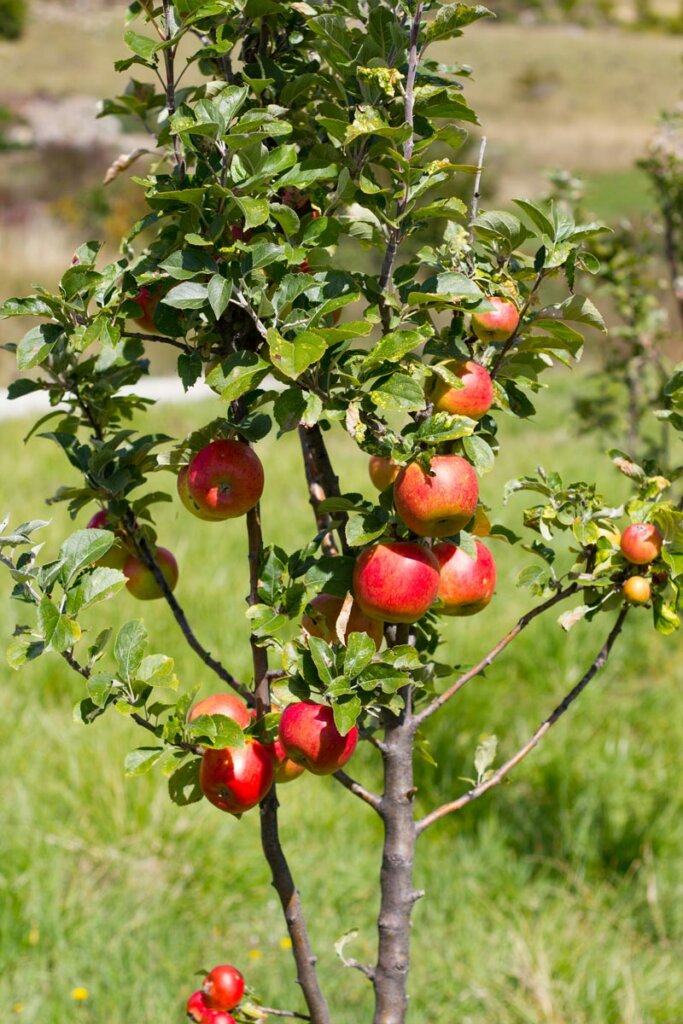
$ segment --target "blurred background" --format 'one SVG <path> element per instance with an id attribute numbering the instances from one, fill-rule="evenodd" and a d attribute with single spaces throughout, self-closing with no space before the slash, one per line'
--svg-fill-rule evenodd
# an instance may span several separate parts
<path id="1" fill-rule="evenodd" d="M 683 666 L 680 638 L 656 635 L 648 612 L 639 612 L 601 677 L 507 784 L 425 835 L 418 850 L 417 884 L 428 892 L 415 911 L 411 1020 L 440 1024 L 680 1024 L 683 1019 L 683 794 Z M 234 962 L 267 1005 L 300 1008 L 283 924 L 260 855 L 257 819 L 234 820 L 203 804 L 175 808 L 159 775 L 125 779 L 122 757 L 139 740 L 129 722 L 112 713 L 86 730 L 70 717 L 82 688 L 55 657 L 14 672 L 1 667 L 0 766 L 0 1020 L 36 1024 L 180 1022 L 198 970 L 220 962 Z M 497 22 L 477 24 L 441 56 L 473 66 L 466 92 L 488 138 L 483 206 L 508 206 L 512 198 L 557 194 L 617 228 L 617 238 L 641 244 L 648 293 L 657 312 L 657 342 L 666 360 L 681 360 L 677 294 L 664 255 L 664 226 L 652 176 L 640 165 L 661 133 L 657 118 L 682 100 L 683 5 L 679 1 L 541 0 L 535 3 L 491 3 Z M 111 64 L 122 54 L 123 3 L 0 0 L 0 296 L 56 285 L 76 246 L 87 238 L 105 238 L 113 255 L 120 236 L 144 209 L 139 189 L 124 175 L 103 186 L 111 160 L 142 142 L 112 119 L 95 120 L 98 100 L 126 86 Z M 345 931 L 360 930 L 348 953 L 361 960 L 372 956 L 380 838 L 376 820 L 332 780 L 308 778 L 281 790 L 283 835 L 303 896 L 336 1024 L 368 1021 L 371 991 L 361 975 L 341 968 L 332 946 Z M 496 733 L 502 757 L 511 754 L 578 679 L 601 645 L 604 622 L 582 623 L 566 636 L 551 615 L 535 625 L 435 723 L 428 737 L 433 760 L 418 764 L 419 799 L 424 810 L 465 789 L 480 736 Z M 624 340 L 619 303 L 606 291 L 592 296 L 611 321 L 612 335 L 592 340 L 580 371 L 558 369 L 532 423 L 501 419 L 502 456 L 481 489 L 497 520 L 519 530 L 523 502 L 501 506 L 504 482 L 546 463 L 568 480 L 595 479 L 614 505 L 627 493 L 604 449 L 628 439 L 628 411 L 597 374 Z M 159 538 L 181 562 L 178 594 L 203 642 L 245 680 L 249 674 L 242 523 L 200 523 L 174 504 L 160 507 Z M 71 526 L 62 505 L 45 509 L 44 499 L 73 476 L 47 441 L 34 438 L 23 448 L 31 419 L 4 420 L 0 420 L 0 509 L 16 521 L 42 516 L 52 520 L 42 537 L 52 552 Z M 531 555 L 495 544 L 500 580 L 495 601 L 479 617 L 447 625 L 446 656 L 465 666 L 491 647 L 535 600 L 515 582 Z M 277 446 L 266 440 L 264 522 L 267 541 L 297 547 L 312 531 L 296 446 L 289 435 Z M 92 630 L 145 615 L 155 649 L 174 655 L 183 687 L 217 688 L 180 639 L 165 606 L 140 606 L 125 592 L 92 616 Z M 149 426 L 179 437 L 221 412 L 216 400 L 157 406 Z M 369 490 L 364 459 L 340 434 L 331 443 L 344 490 Z M 363 751 L 354 760 L 354 773 L 373 784 L 379 778 L 373 752 Z M 22 609 L 3 601 L 0 630 L 8 639 Z M 17 341 L 27 326 L 3 321 L 0 342 Z M 2 352 L 0 386 L 15 377 L 13 356 Z M 172 360 L 160 359 L 154 370 L 172 372 Z"/>

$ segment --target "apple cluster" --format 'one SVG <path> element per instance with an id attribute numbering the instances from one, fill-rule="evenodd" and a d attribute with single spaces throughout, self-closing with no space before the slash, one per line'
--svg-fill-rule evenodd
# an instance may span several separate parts
<path id="1" fill-rule="evenodd" d="M 654 523 L 635 523 L 625 529 L 620 540 L 620 549 L 625 558 L 630 564 L 640 567 L 648 566 L 660 556 L 664 539 L 662 533 Z M 622 589 L 624 597 L 631 605 L 646 605 L 652 595 L 652 582 L 647 576 L 636 574 L 630 576 L 623 582 Z"/>
<path id="2" fill-rule="evenodd" d="M 237 1007 L 244 995 L 245 983 L 243 976 L 234 966 L 227 964 L 215 967 L 206 975 L 201 988 L 190 996 L 186 1008 L 189 1019 L 200 1024 L 235 1024 L 235 1019 L 230 1012 Z"/>

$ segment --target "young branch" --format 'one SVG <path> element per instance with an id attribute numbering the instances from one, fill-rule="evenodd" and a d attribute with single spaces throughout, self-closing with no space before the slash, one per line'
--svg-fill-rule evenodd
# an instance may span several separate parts
<path id="1" fill-rule="evenodd" d="M 330 528 L 332 517 L 327 513 L 319 511 L 319 504 L 327 498 L 339 496 L 340 491 L 338 478 L 334 472 L 320 427 L 318 425 L 307 427 L 301 424 L 298 430 L 309 494 L 309 498 L 319 531 L 325 534 L 322 543 L 322 549 L 325 555 L 336 556 L 339 552 Z M 348 546 L 345 540 L 343 524 L 340 533 L 342 552 L 348 553 Z"/>
<path id="2" fill-rule="evenodd" d="M 461 689 L 471 680 L 482 673 L 515 638 L 536 618 L 552 607 L 571 596 L 579 590 L 579 583 L 574 583 L 569 586 L 557 592 L 552 597 L 529 611 L 519 619 L 517 623 L 480 661 L 465 672 L 448 688 L 427 706 L 414 716 L 416 723 L 421 726 L 428 718 L 442 707 Z"/>
<path id="3" fill-rule="evenodd" d="M 483 170 L 485 153 L 487 144 L 487 137 L 483 136 L 481 141 L 471 203 L 469 219 L 470 237 L 470 245 L 474 244 L 474 222 L 477 216 L 480 196 L 480 187 Z"/>
<path id="4" fill-rule="evenodd" d="M 163 52 L 166 78 L 165 87 L 168 116 L 170 121 L 176 111 L 176 94 L 175 63 L 176 47 L 165 47 Z M 180 137 L 176 133 L 173 137 L 173 147 L 175 163 L 181 177 L 185 175 L 185 164 Z M 172 38 L 171 17 L 171 5 L 170 0 L 163 0 L 164 24 L 164 39 L 168 41 Z"/>
<path id="5" fill-rule="evenodd" d="M 308 1021 L 312 1021 L 309 1015 L 300 1013 L 295 1011 L 289 1011 L 276 1009 L 259 1005 L 258 1008 L 265 1015 Z"/>
<path id="6" fill-rule="evenodd" d="M 366 803 L 377 812 L 381 814 L 381 806 L 382 802 L 380 797 L 368 790 L 348 775 L 347 773 L 340 769 L 332 776 L 347 789 Z"/>
<path id="7" fill-rule="evenodd" d="M 538 273 L 531 290 L 519 314 L 519 325 L 522 325 L 524 319 L 532 303 L 545 276 L 545 270 L 542 268 Z M 505 342 L 494 363 L 490 373 L 491 378 L 495 379 L 508 352 L 516 342 L 519 331 L 515 331 L 511 337 Z"/>
<path id="8" fill-rule="evenodd" d="M 629 610 L 628 606 L 624 606 L 606 640 L 590 667 L 581 679 L 536 731 L 526 744 L 512 757 L 488 778 L 454 801 L 443 805 L 421 819 L 416 825 L 418 836 L 436 822 L 448 814 L 458 811 L 496 786 L 533 750 L 548 731 L 565 713 L 607 661 L 616 640 L 620 633 Z"/>

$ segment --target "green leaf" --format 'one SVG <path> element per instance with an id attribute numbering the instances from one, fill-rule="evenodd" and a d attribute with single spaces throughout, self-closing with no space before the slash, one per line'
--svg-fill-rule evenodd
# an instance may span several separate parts
<path id="1" fill-rule="evenodd" d="M 494 763 L 497 752 L 498 741 L 496 735 L 491 735 L 483 737 L 477 747 L 474 758 L 474 765 L 477 772 L 477 782 L 481 782 L 490 766 Z"/>
<path id="2" fill-rule="evenodd" d="M 258 638 L 271 636 L 278 632 L 288 621 L 287 617 L 268 606 L 264 604 L 256 604 L 247 609 L 246 615 L 249 621 L 252 634 Z"/>
<path id="3" fill-rule="evenodd" d="M 425 408 L 426 402 L 422 385 L 412 377 L 406 374 L 396 373 L 370 393 L 370 398 L 377 407 L 387 412 L 406 412 L 419 411 Z"/>
<path id="4" fill-rule="evenodd" d="M 310 427 L 316 424 L 323 410 L 322 400 L 316 395 L 305 391 L 300 388 L 289 388 L 280 394 L 274 402 L 273 411 L 281 434 L 297 428 L 300 423 Z"/>
<path id="5" fill-rule="evenodd" d="M 126 576 L 116 568 L 98 567 L 84 577 L 78 588 L 78 595 L 77 607 L 81 610 L 101 601 L 109 599 L 116 593 L 123 588 L 127 581 Z"/>
<path id="6" fill-rule="evenodd" d="M 41 599 L 38 609 L 38 628 L 45 642 L 45 650 L 60 653 L 69 649 L 81 638 L 81 629 L 77 622 L 65 615 L 61 614 L 49 598 L 45 596 Z"/>
<path id="7" fill-rule="evenodd" d="M 346 678 L 353 679 L 360 674 L 365 667 L 369 664 L 376 653 L 375 642 L 366 633 L 352 632 L 348 638 L 344 662 L 344 674 Z"/>
<path id="8" fill-rule="evenodd" d="M 385 533 L 389 519 L 389 514 L 380 510 L 373 510 L 369 512 L 349 512 L 345 533 L 348 543 L 353 547 L 363 546 L 377 539 Z"/>
<path id="9" fill-rule="evenodd" d="M 18 369 L 22 371 L 27 370 L 41 363 L 52 350 L 62 333 L 62 329 L 52 324 L 43 324 L 30 330 L 21 340 L 18 344 L 16 353 Z"/>
<path id="10" fill-rule="evenodd" d="M 174 659 L 162 654 L 153 654 L 144 657 L 135 673 L 135 679 L 148 685 L 175 689 L 178 685 L 178 680 L 174 672 Z"/>
<path id="11" fill-rule="evenodd" d="M 196 352 L 190 353 L 181 353 L 178 357 L 177 363 L 178 373 L 182 382 L 185 392 L 194 385 L 201 375 L 203 366 L 201 356 Z"/>
<path id="12" fill-rule="evenodd" d="M 202 800 L 203 793 L 199 784 L 199 771 L 201 763 L 201 758 L 195 758 L 184 763 L 170 776 L 168 784 L 170 799 L 179 806 L 184 806 Z"/>
<path id="13" fill-rule="evenodd" d="M 484 475 L 489 472 L 494 468 L 495 460 L 494 452 L 488 443 L 481 437 L 477 434 L 470 436 L 463 437 L 463 448 L 469 460 L 480 475 Z"/>
<path id="14" fill-rule="evenodd" d="M 160 300 L 162 304 L 178 309 L 200 309 L 204 307 L 208 299 L 208 290 L 206 285 L 188 281 L 174 287 Z"/>
<path id="15" fill-rule="evenodd" d="M 0 304 L 0 319 L 8 318 L 18 316 L 28 316 L 51 317 L 53 313 L 52 307 L 41 299 L 35 296 L 25 298 L 11 298 L 6 300 Z"/>
<path id="16" fill-rule="evenodd" d="M 332 705 L 334 721 L 336 728 L 343 737 L 353 728 L 362 710 L 361 700 L 356 696 L 353 696 L 341 702 L 336 702 Z"/>
<path id="17" fill-rule="evenodd" d="M 60 548 L 59 557 L 63 564 L 59 576 L 67 589 L 81 569 L 96 562 L 109 551 L 115 540 L 115 535 L 111 530 L 90 529 L 79 530 L 70 536 Z"/>
<path id="18" fill-rule="evenodd" d="M 124 760 L 124 769 L 127 777 L 139 776 L 148 773 L 159 759 L 164 752 L 164 747 L 155 747 L 147 748 L 143 747 L 132 751 L 127 754 Z"/>
<path id="19" fill-rule="evenodd" d="M 221 317 L 228 305 L 230 299 L 232 288 L 231 283 L 219 274 L 215 274 L 209 281 L 207 290 L 209 302 L 213 312 L 217 320 Z"/>
<path id="20" fill-rule="evenodd" d="M 472 434 L 476 428 L 477 422 L 467 417 L 449 414 L 444 412 L 438 412 L 422 422 L 415 434 L 415 439 L 430 445 L 438 445 L 450 440 L 455 440 Z"/>
<path id="21" fill-rule="evenodd" d="M 273 367 L 287 377 L 291 379 L 296 379 L 310 366 L 319 361 L 326 350 L 326 343 L 317 335 L 310 331 L 306 331 L 296 337 L 294 343 L 284 339 L 276 329 L 270 328 L 267 333 L 267 338 Z"/>
<path id="22" fill-rule="evenodd" d="M 234 196 L 235 200 L 244 217 L 244 225 L 245 229 L 249 229 L 254 228 L 266 223 L 269 217 L 269 205 L 267 200 L 262 198 L 251 198 Z"/>
<path id="23" fill-rule="evenodd" d="M 159 46 L 159 42 L 130 30 L 124 33 L 124 40 L 131 51 L 141 58 L 146 63 L 151 65 L 155 63 L 155 55 Z"/>
<path id="24" fill-rule="evenodd" d="M 217 714 L 213 715 L 202 715 L 197 718 L 187 725 L 187 733 L 193 740 L 216 749 L 243 747 L 245 742 L 243 730 L 234 720 L 224 715 Z"/>
<path id="25" fill-rule="evenodd" d="M 270 371 L 269 365 L 256 353 L 247 351 L 240 351 L 228 357 L 212 370 L 206 379 L 207 384 L 225 401 L 232 402 L 248 391 L 256 387 Z"/>
<path id="26" fill-rule="evenodd" d="M 308 644 L 311 655 L 320 679 L 325 685 L 329 685 L 332 681 L 333 675 L 331 669 L 334 663 L 334 658 L 332 650 L 329 644 L 319 637 L 309 636 L 308 640 Z"/>
<path id="27" fill-rule="evenodd" d="M 680 626 L 680 619 L 676 612 L 660 595 L 655 593 L 652 599 L 654 624 L 657 631 L 661 634 L 666 636 L 672 634 L 677 631 Z"/>
<path id="28" fill-rule="evenodd" d="M 424 344 L 427 339 L 419 329 L 398 329 L 387 334 L 372 348 L 363 362 L 363 369 L 367 370 L 385 361 L 392 362 L 397 362 L 419 345 Z"/>
<path id="29" fill-rule="evenodd" d="M 148 634 L 142 620 L 131 620 L 125 624 L 118 633 L 115 642 L 114 655 L 122 677 L 129 682 L 134 680 L 141 665 L 148 640 Z"/>
<path id="30" fill-rule="evenodd" d="M 450 39 L 462 35 L 463 28 L 479 19 L 493 16 L 492 12 L 482 5 L 473 5 L 458 2 L 440 7 L 435 18 L 426 25 L 424 36 L 426 45 L 436 41 Z"/>

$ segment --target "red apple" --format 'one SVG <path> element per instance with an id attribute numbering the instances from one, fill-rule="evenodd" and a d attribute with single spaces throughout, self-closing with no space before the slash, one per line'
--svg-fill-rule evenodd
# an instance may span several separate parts
<path id="1" fill-rule="evenodd" d="M 242 975 L 233 965 L 220 965 L 212 969 L 203 981 L 202 989 L 206 998 L 207 1006 L 212 1009 L 228 1011 L 236 1007 L 242 998 L 245 990 L 245 983 Z"/>
<path id="2" fill-rule="evenodd" d="M 199 990 L 191 995 L 187 1003 L 186 1010 L 188 1017 L 199 1024 L 203 1024 L 208 1008 L 203 990 Z"/>
<path id="3" fill-rule="evenodd" d="M 493 311 L 473 314 L 471 318 L 472 328 L 476 336 L 481 340 L 487 342 L 503 342 L 509 340 L 514 334 L 519 324 L 519 312 L 515 304 L 511 300 L 499 297 L 492 297 L 487 300 L 496 307 Z"/>
<path id="4" fill-rule="evenodd" d="M 393 542 L 385 541 L 371 546 L 363 551 L 356 561 L 353 578 L 354 595 L 362 611 L 372 618 L 394 623 L 412 623 L 424 615 L 436 598 L 439 584 L 439 565 L 432 552 L 416 543 L 401 541 Z"/>
<path id="5" fill-rule="evenodd" d="M 651 597 L 651 586 L 650 582 L 647 578 L 640 576 L 632 576 L 623 583 L 622 591 L 624 596 L 629 603 L 636 605 L 642 605 L 647 603 Z"/>
<path id="6" fill-rule="evenodd" d="M 223 518 L 211 513 L 200 506 L 198 502 L 193 498 L 190 492 L 188 482 L 188 474 L 189 466 L 183 466 L 180 471 L 177 478 L 177 488 L 180 499 L 184 506 L 194 515 L 200 519 L 207 521 L 222 521 Z"/>
<path id="7" fill-rule="evenodd" d="M 490 409 L 494 399 L 494 391 L 491 376 L 484 367 L 473 361 L 460 362 L 450 361 L 443 364 L 445 368 L 462 381 L 463 386 L 459 388 L 453 387 L 436 374 L 431 380 L 431 385 L 428 397 L 432 401 L 435 410 L 463 416 L 478 420 Z"/>
<path id="8" fill-rule="evenodd" d="M 240 814 L 257 805 L 264 797 L 272 786 L 274 775 L 272 759 L 265 747 L 257 740 L 247 736 L 243 747 L 212 749 L 207 749 L 203 755 L 200 770 L 200 786 L 207 799 L 222 810 L 234 814 Z"/>
<path id="9" fill-rule="evenodd" d="M 263 467 L 259 458 L 250 446 L 241 441 L 231 440 L 218 440 L 210 443 L 194 456 L 188 467 L 187 484 L 190 495 L 202 511 L 218 519 L 234 518 L 243 515 L 257 504 L 263 492 L 264 480 Z"/>
<path id="10" fill-rule="evenodd" d="M 236 1024 L 235 1018 L 229 1012 L 213 1009 L 207 1009 L 202 1020 L 202 1024 Z"/>
<path id="11" fill-rule="evenodd" d="M 161 290 L 159 286 L 142 286 L 134 300 L 142 311 L 141 315 L 133 318 L 136 323 L 146 332 L 157 332 L 154 316 L 162 294 Z"/>
<path id="12" fill-rule="evenodd" d="M 474 469 L 466 459 L 456 455 L 437 455 L 430 461 L 431 476 L 417 463 L 412 463 L 400 470 L 394 485 L 394 503 L 398 514 L 408 528 L 420 536 L 441 537 L 456 533 L 470 521 L 476 510 L 479 494 L 478 480 Z"/>
<path id="13" fill-rule="evenodd" d="M 129 553 L 117 540 L 112 546 L 107 553 L 97 560 L 96 565 L 100 567 L 107 567 L 122 570 L 128 557 Z M 112 530 L 109 513 L 107 509 L 101 509 L 93 515 L 86 525 L 87 529 L 107 529 Z"/>
<path id="14" fill-rule="evenodd" d="M 494 593 L 496 581 L 496 566 L 492 555 L 484 545 L 477 540 L 476 545 L 476 559 L 472 559 L 460 548 L 449 542 L 441 542 L 432 549 L 440 565 L 440 582 L 435 610 L 441 614 L 453 616 L 465 616 L 476 614 L 488 605 Z"/>
<path id="15" fill-rule="evenodd" d="M 282 785 L 294 780 L 304 773 L 305 767 L 296 763 L 288 757 L 285 749 L 278 738 L 273 743 L 266 744 L 266 748 L 269 752 L 273 760 L 274 774 L 274 779 L 275 783 Z"/>
<path id="16" fill-rule="evenodd" d="M 346 735 L 342 736 L 334 722 L 333 710 L 329 706 L 306 701 L 287 705 L 282 714 L 279 726 L 279 739 L 288 757 L 316 775 L 332 774 L 348 762 L 355 750 L 358 740 L 358 728 L 354 725 Z"/>
<path id="17" fill-rule="evenodd" d="M 310 635 L 321 638 L 332 643 L 339 643 L 336 628 L 336 623 L 344 603 L 343 599 L 332 595 L 321 593 L 312 599 L 310 604 L 314 611 L 313 615 L 305 614 L 302 619 L 302 626 Z M 344 635 L 347 641 L 351 632 L 362 632 L 371 637 L 378 649 L 381 645 L 383 638 L 383 627 L 382 623 L 365 615 L 356 602 L 353 602 Z"/>
<path id="18" fill-rule="evenodd" d="M 141 600 L 152 600 L 162 597 L 163 593 L 150 569 L 141 562 L 136 556 L 131 554 L 127 557 L 123 567 L 123 572 L 127 578 L 127 588 L 131 594 Z M 179 572 L 176 559 L 168 549 L 158 546 L 154 552 L 156 560 L 171 591 L 175 589 L 178 580 Z"/>
<path id="19" fill-rule="evenodd" d="M 370 479 L 375 487 L 381 492 L 388 488 L 395 480 L 400 470 L 399 466 L 395 464 L 391 458 L 373 455 L 370 458 L 368 467 Z"/>
<path id="20" fill-rule="evenodd" d="M 658 558 L 661 552 L 663 541 L 663 535 L 654 523 L 638 523 L 631 525 L 625 529 L 622 535 L 620 544 L 621 550 L 627 560 L 635 565 L 646 565 Z"/>
<path id="21" fill-rule="evenodd" d="M 203 715 L 222 715 L 233 720 L 244 730 L 252 722 L 252 714 L 243 701 L 238 697 L 230 693 L 217 693 L 203 699 L 193 706 L 188 715 L 188 721 L 191 722 Z"/>

